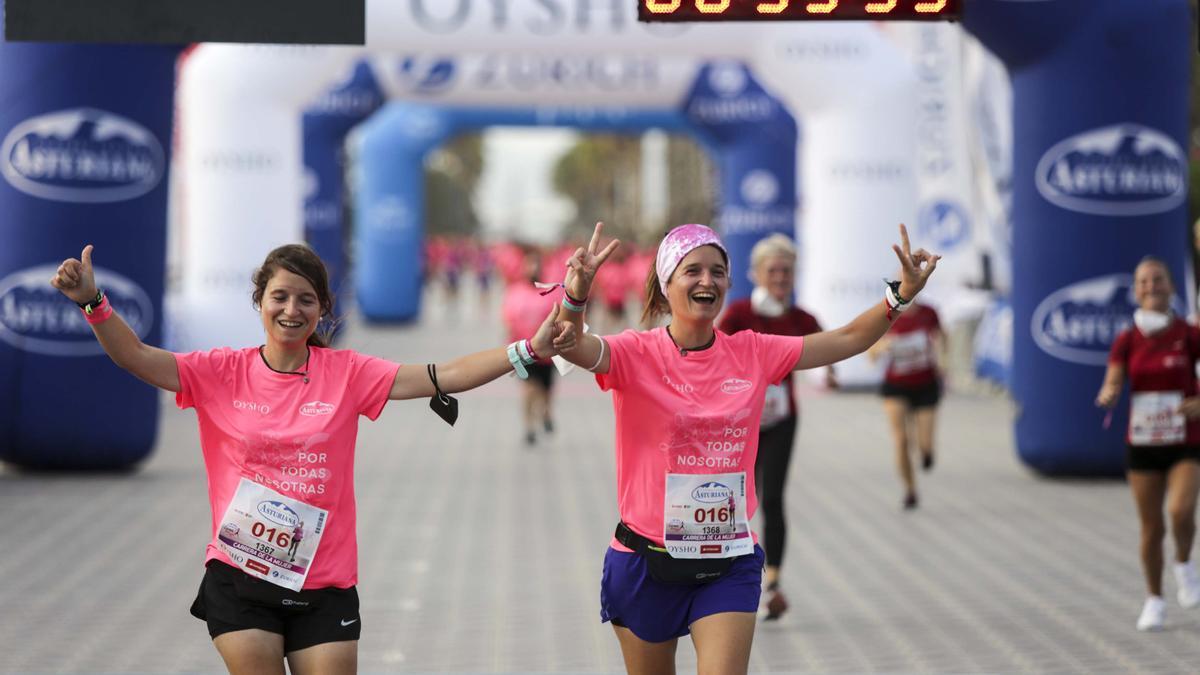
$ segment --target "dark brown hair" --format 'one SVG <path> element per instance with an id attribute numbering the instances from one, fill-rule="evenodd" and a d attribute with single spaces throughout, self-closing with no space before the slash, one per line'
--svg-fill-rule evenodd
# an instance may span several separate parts
<path id="1" fill-rule="evenodd" d="M 260 308 L 267 285 L 278 270 L 282 269 L 305 278 L 313 287 L 317 295 L 320 308 L 320 319 L 317 329 L 306 339 L 309 346 L 328 347 L 330 343 L 330 337 L 335 328 L 333 317 L 334 298 L 330 288 L 327 271 L 323 262 L 311 248 L 302 244 L 288 244 L 272 250 L 266 257 L 261 267 L 254 272 L 251 280 L 254 287 L 252 298 L 255 307 Z"/>

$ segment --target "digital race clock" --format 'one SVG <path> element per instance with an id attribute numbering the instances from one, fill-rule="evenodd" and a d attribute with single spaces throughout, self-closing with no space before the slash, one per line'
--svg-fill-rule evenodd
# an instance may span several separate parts
<path id="1" fill-rule="evenodd" d="M 907 21 L 960 20 L 962 0 L 638 0 L 638 21 L 649 22 L 752 21 L 759 20 L 903 20 Z"/>

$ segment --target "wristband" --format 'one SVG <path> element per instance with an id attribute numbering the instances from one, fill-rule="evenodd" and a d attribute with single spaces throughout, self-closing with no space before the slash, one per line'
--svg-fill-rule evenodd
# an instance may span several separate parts
<path id="1" fill-rule="evenodd" d="M 108 301 L 107 296 L 102 295 L 97 303 L 93 302 L 87 303 L 87 307 L 81 307 L 81 311 L 85 319 L 89 325 L 96 325 L 102 323 L 110 318 L 113 314 L 112 306 Z"/>
<path id="2" fill-rule="evenodd" d="M 523 380 L 528 378 L 528 373 L 522 358 L 518 351 L 518 346 L 519 342 L 514 342 L 507 346 L 507 355 L 510 363 L 513 367 L 518 377 Z"/>
<path id="3" fill-rule="evenodd" d="M 564 296 L 561 302 L 563 308 L 576 313 L 585 311 L 587 299 L 578 300 L 574 298 L 568 293 L 566 293 L 564 287 Z"/>
<path id="4" fill-rule="evenodd" d="M 541 361 L 541 359 L 534 349 L 532 345 L 532 341 L 528 339 L 523 340 L 525 348 L 531 361 L 535 363 Z"/>
<path id="5" fill-rule="evenodd" d="M 516 345 L 517 351 L 523 365 L 532 365 L 536 363 L 538 359 L 532 349 L 530 341 L 527 338 L 513 343 Z"/>
<path id="6" fill-rule="evenodd" d="M 95 297 L 87 302 L 77 304 L 80 308 L 86 311 L 90 308 L 98 307 L 104 299 L 104 295 L 102 291 L 98 289 Z"/>
<path id="7" fill-rule="evenodd" d="M 596 368 L 598 368 L 602 362 L 605 354 L 606 348 L 606 343 L 604 339 L 597 336 L 597 338 L 600 342 L 601 346 L 599 355 L 595 363 L 591 367 L 587 369 L 591 372 L 595 372 Z"/>
<path id="8" fill-rule="evenodd" d="M 898 314 L 906 310 L 911 305 L 910 300 L 905 300 L 899 293 L 900 281 L 885 281 L 885 302 L 887 309 L 887 318 L 890 320 L 894 318 L 893 314 Z"/>

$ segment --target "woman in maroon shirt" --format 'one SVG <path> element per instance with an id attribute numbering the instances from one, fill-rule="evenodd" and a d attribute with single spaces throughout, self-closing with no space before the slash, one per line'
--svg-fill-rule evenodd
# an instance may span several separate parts
<path id="1" fill-rule="evenodd" d="M 755 465 L 755 481 L 760 493 L 758 497 L 761 512 L 764 516 L 763 544 L 766 555 L 766 620 L 778 619 L 789 606 L 779 583 L 786 538 L 784 498 L 786 481 L 798 422 L 798 409 L 794 393 L 792 376 L 788 375 L 780 385 L 769 387 L 765 399 L 759 435 L 759 449 Z M 801 336 L 823 331 L 815 317 L 791 303 L 796 257 L 794 245 L 786 235 L 778 234 L 759 241 L 751 251 L 751 277 L 755 285 L 751 297 L 732 302 L 718 324 L 720 331 L 730 334 L 745 330 L 771 334 Z M 831 365 L 826 372 L 826 382 L 832 389 L 838 385 Z"/>
<path id="2" fill-rule="evenodd" d="M 1138 630 L 1160 630 L 1165 623 L 1165 605 L 1162 596 L 1163 541 L 1166 529 L 1163 513 L 1164 501 L 1170 518 L 1176 553 L 1174 571 L 1178 586 L 1177 599 L 1183 608 L 1200 607 L 1200 581 L 1189 558 L 1195 533 L 1195 513 L 1200 475 L 1200 408 L 1195 367 L 1200 357 L 1200 330 L 1171 313 L 1170 304 L 1174 290 L 1166 264 L 1157 258 L 1145 257 L 1134 271 L 1134 293 L 1139 307 L 1134 316 L 1134 326 L 1120 333 L 1113 344 L 1103 384 L 1096 399 L 1097 405 L 1111 409 L 1117 402 L 1127 374 L 1131 385 L 1131 406 L 1127 440 L 1127 477 L 1135 498 L 1141 526 L 1140 554 L 1149 596 L 1136 623 Z"/>
<path id="3" fill-rule="evenodd" d="M 868 351 L 869 358 L 875 359 L 885 356 L 888 362 L 880 392 L 884 400 L 884 407 L 894 441 L 897 467 L 905 489 L 902 505 L 906 509 L 914 509 L 918 504 L 915 477 L 911 461 L 910 440 L 915 431 L 916 444 L 922 458 L 922 467 L 926 472 L 932 469 L 934 462 L 934 429 L 942 385 L 937 356 L 943 351 L 945 342 L 937 313 L 931 308 L 914 302 L 893 324 L 888 333 Z"/>

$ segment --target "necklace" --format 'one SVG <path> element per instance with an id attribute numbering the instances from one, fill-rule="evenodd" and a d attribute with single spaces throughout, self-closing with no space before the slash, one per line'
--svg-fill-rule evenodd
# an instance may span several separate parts
<path id="1" fill-rule="evenodd" d="M 669 324 L 666 331 L 671 340 L 682 356 L 687 356 L 688 352 L 693 352 L 705 350 L 712 346 L 715 342 L 716 331 L 714 330 L 712 335 L 707 342 L 700 346 L 692 348 L 687 348 L 680 346 L 671 333 Z"/>
<path id="2" fill-rule="evenodd" d="M 306 345 L 306 358 L 301 370 L 293 371 L 283 371 L 273 368 L 267 360 L 264 353 L 265 346 L 260 346 L 258 349 L 260 356 L 267 367 L 272 371 L 280 374 L 301 376 L 304 384 L 309 383 L 308 370 L 309 357 L 311 353 Z"/>

